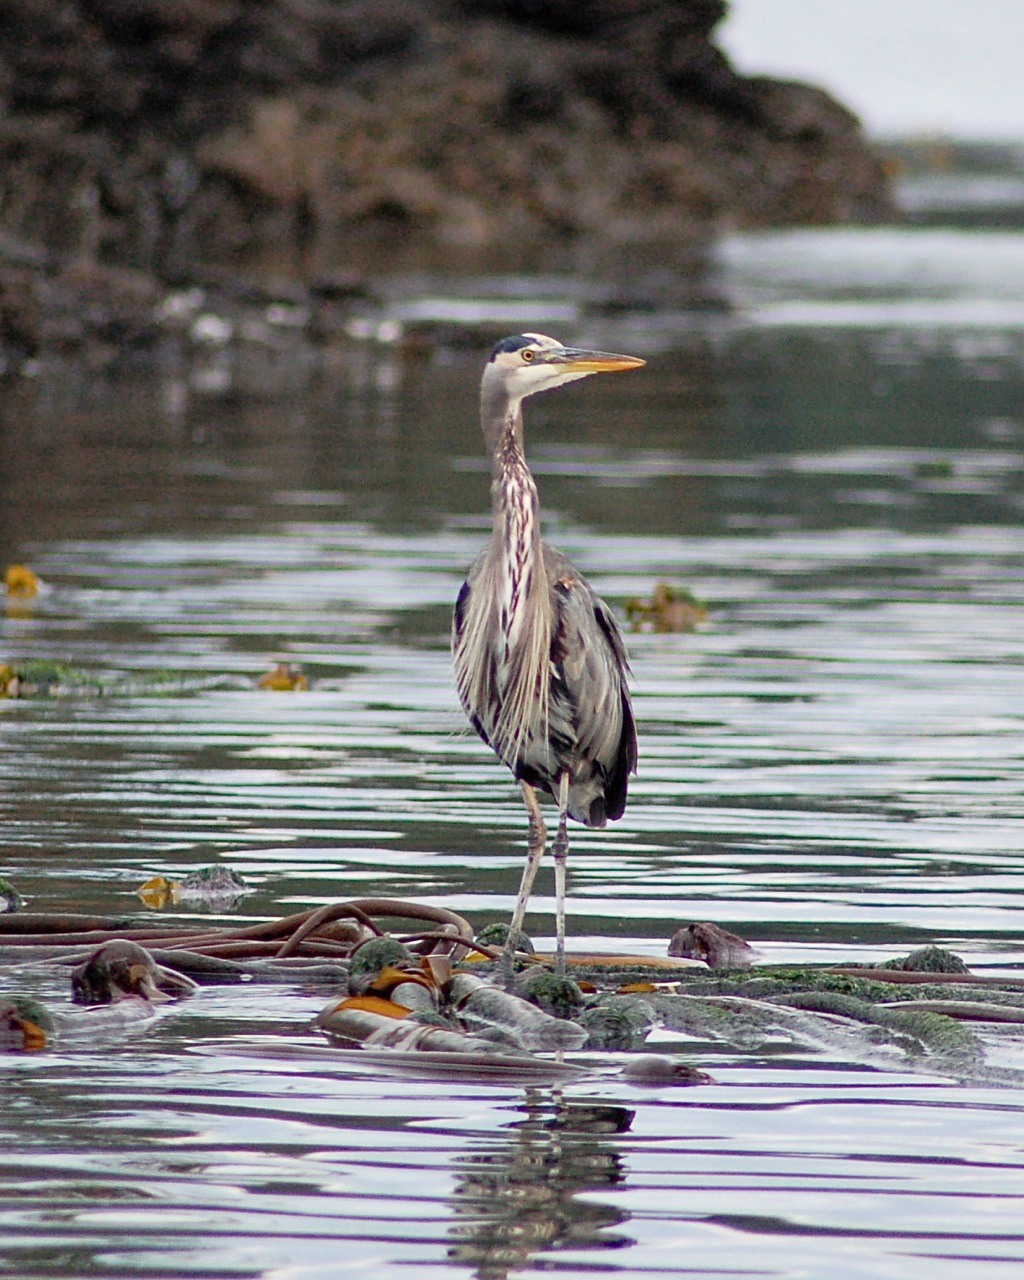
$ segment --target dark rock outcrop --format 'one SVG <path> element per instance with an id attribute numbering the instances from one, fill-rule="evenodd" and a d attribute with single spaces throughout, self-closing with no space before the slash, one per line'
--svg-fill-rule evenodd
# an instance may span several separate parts
<path id="1" fill-rule="evenodd" d="M 890 213 L 883 171 L 853 116 L 817 89 L 739 76 L 710 40 L 724 0 L 181 0 L 9 0 L 0 37 L 0 253 L 15 295 L 37 272 L 109 265 L 172 282 L 193 279 L 204 267 L 307 282 L 349 266 L 396 269 L 427 264 L 527 269 L 550 264 L 567 247 L 590 243 L 614 254 L 653 244 L 685 252 L 718 228 L 877 219 Z M 31 347 L 31 309 L 12 305 L 0 317 L 16 341 Z M 144 286 L 123 276 L 124 324 L 131 327 Z"/>

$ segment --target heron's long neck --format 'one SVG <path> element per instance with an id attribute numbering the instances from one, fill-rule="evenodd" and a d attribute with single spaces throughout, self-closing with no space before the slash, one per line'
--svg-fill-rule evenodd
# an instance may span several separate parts
<path id="1" fill-rule="evenodd" d="M 495 442 L 493 456 L 492 498 L 494 518 L 495 553 L 498 558 L 502 588 L 500 593 L 502 629 L 512 645 L 518 637 L 540 554 L 540 536 L 537 489 L 522 451 L 522 420 L 519 406 L 510 409 Z"/>

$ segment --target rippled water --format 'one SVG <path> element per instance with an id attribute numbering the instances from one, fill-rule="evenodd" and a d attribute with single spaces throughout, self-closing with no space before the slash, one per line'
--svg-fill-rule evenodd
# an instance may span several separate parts
<path id="1" fill-rule="evenodd" d="M 796 234 L 726 242 L 716 269 L 734 315 L 596 313 L 552 285 L 536 304 L 559 337 L 647 356 L 643 373 L 594 380 L 527 405 L 528 443 L 552 541 L 570 553 L 617 609 L 662 579 L 694 590 L 711 612 L 698 634 L 630 636 L 642 759 L 625 819 L 603 832 L 572 830 L 570 929 L 577 947 L 660 955 L 677 924 L 705 918 L 742 933 L 768 962 L 875 961 L 935 940 L 985 972 L 1016 973 L 1024 963 L 1021 838 L 1024 726 L 1024 266 L 1015 236 L 918 232 Z M 142 879 L 227 861 L 255 887 L 235 916 L 247 920 L 346 897 L 388 894 L 447 905 L 481 923 L 508 916 L 524 849 L 525 819 L 511 780 L 464 725 L 452 688 L 447 643 L 451 602 L 487 527 L 487 472 L 474 419 L 479 352 L 452 348 L 432 357 L 371 342 L 341 345 L 320 363 L 236 351 L 226 380 L 170 351 L 162 377 L 100 385 L 53 373 L 4 391 L 0 460 L 0 560 L 30 562 L 51 589 L 0 622 L 0 660 L 70 662 L 81 686 L 63 697 L 0 702 L 0 867 L 37 908 L 135 912 Z M 1024 1265 L 1022 1111 L 1019 1094 L 771 1043 L 745 1053 L 661 1037 L 715 1077 L 711 1087 L 641 1090 L 614 1078 L 615 1055 L 592 1059 L 593 1077 L 557 1086 L 403 1078 L 324 1047 L 303 1031 L 326 995 L 279 987 L 212 988 L 125 1044 L 4 1061 L 0 1127 L 0 1270 L 30 1276 L 389 1275 L 424 1266 L 487 1279 L 539 1267 L 564 1274 L 896 1277 L 1005 1275 Z M 280 658 L 303 665 L 308 693 L 268 694 L 254 684 Z M 543 871 L 528 925 L 540 944 L 551 940 L 551 882 Z"/>

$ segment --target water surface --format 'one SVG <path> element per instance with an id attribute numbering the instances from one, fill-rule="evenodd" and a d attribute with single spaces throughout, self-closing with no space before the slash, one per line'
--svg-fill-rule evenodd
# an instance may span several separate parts
<path id="1" fill-rule="evenodd" d="M 753 236 L 724 244 L 715 275 L 731 314 L 599 312 L 557 280 L 534 292 L 541 326 L 568 340 L 645 355 L 645 371 L 591 382 L 527 404 L 528 446 L 551 540 L 571 555 L 618 611 L 662 580 L 692 589 L 710 608 L 698 634 L 630 636 L 642 760 L 625 818 L 604 832 L 572 830 L 570 929 L 576 946 L 659 956 L 678 924 L 707 919 L 743 934 L 768 962 L 874 962 L 930 941 L 953 948 L 981 972 L 1018 973 L 1024 959 L 1021 841 L 1024 768 L 1024 262 L 1015 236 L 910 230 Z M 0 561 L 31 563 L 49 590 L 0 622 L 0 660 L 69 662 L 80 685 L 63 696 L 0 702 L 1 867 L 39 910 L 142 911 L 134 889 L 147 878 L 226 861 L 254 886 L 231 918 L 248 920 L 371 893 L 443 904 L 482 924 L 509 914 L 526 841 L 517 789 L 464 723 L 454 695 L 447 647 L 451 602 L 488 526 L 487 470 L 474 415 L 480 355 L 468 342 L 431 353 L 368 339 L 316 353 L 166 351 L 160 376 L 97 382 L 58 369 L 4 390 L 0 454 Z M 707 1088 L 640 1090 L 615 1079 L 615 1055 L 592 1059 L 593 1078 L 556 1087 L 403 1078 L 329 1050 L 303 1031 L 325 992 L 215 987 L 124 1045 L 3 1062 L 0 1266 L 26 1276 L 394 1275 L 414 1267 L 489 1278 L 541 1268 L 567 1274 L 893 1277 L 1003 1275 L 1023 1263 L 1020 1093 L 908 1070 L 907 1064 L 767 1043 L 744 1053 L 659 1037 L 715 1077 Z M 255 683 L 279 659 L 302 665 L 311 691 L 271 695 Z M 540 944 L 551 941 L 551 872 L 542 873 L 528 925 Z M 429 294 L 395 287 L 395 336 Z M 1015 1038 L 1004 1037 L 1001 1060 L 1020 1066 Z"/>

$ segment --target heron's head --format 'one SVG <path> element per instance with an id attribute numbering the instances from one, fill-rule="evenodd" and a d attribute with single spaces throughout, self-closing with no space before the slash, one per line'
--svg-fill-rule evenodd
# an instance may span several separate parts
<path id="1" fill-rule="evenodd" d="M 641 367 L 646 361 L 635 357 L 568 347 L 550 337 L 535 333 L 525 333 L 505 338 L 495 346 L 484 372 L 483 389 L 485 397 L 503 397 L 507 404 L 515 404 L 525 397 L 596 373 L 621 371 Z"/>

